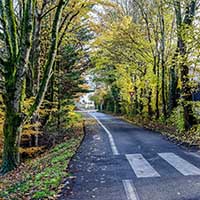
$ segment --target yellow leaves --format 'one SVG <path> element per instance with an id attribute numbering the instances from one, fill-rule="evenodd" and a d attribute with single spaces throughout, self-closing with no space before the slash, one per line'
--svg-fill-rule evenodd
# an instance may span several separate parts
<path id="1" fill-rule="evenodd" d="M 182 82 L 179 78 L 178 81 L 177 88 L 180 89 L 182 88 Z"/>
<path id="2" fill-rule="evenodd" d="M 127 66 L 121 65 L 117 65 L 117 73 L 119 74 L 118 77 L 119 77 L 116 82 L 116 84 L 121 90 L 120 89 L 120 94 L 123 100 L 124 100 L 130 103 L 130 96 L 129 92 L 132 91 L 133 91 L 133 85 L 130 74 L 127 70 Z"/>
<path id="3" fill-rule="evenodd" d="M 33 97 L 25 99 L 24 103 L 23 112 L 26 113 L 28 112 L 30 107 L 33 103 L 35 99 L 35 97 Z"/>
<path id="4" fill-rule="evenodd" d="M 116 7 L 116 4 L 112 2 L 109 0 L 86 0 L 89 2 L 96 5 L 100 5 L 110 7 Z"/>
<path id="5" fill-rule="evenodd" d="M 35 135 L 40 135 L 44 132 L 33 130 L 27 129 L 29 130 L 24 130 L 22 134 L 23 136 L 28 135 L 26 136 Z"/>
<path id="6" fill-rule="evenodd" d="M 83 89 L 90 89 L 90 86 L 87 84 L 82 84 L 84 85 L 79 85 L 79 87 L 81 87 Z"/>
<path id="7" fill-rule="evenodd" d="M 41 123 L 40 122 L 36 122 L 33 124 L 28 124 L 24 125 L 24 129 L 37 128 L 41 126 Z"/>
<path id="8" fill-rule="evenodd" d="M 42 116 L 48 115 L 49 112 L 51 112 L 51 109 L 39 109 L 38 112 L 39 115 Z"/>
<path id="9" fill-rule="evenodd" d="M 107 94 L 108 91 L 104 88 L 102 87 L 97 89 L 96 89 L 95 93 L 91 98 L 91 100 L 97 102 L 95 103 L 101 104 L 101 103 L 104 99 L 104 98 Z"/>
<path id="10" fill-rule="evenodd" d="M 125 16 L 122 20 L 120 24 L 120 27 L 126 30 L 128 28 L 132 26 L 133 22 L 132 21 L 132 17 L 129 16 Z"/>
<path id="11" fill-rule="evenodd" d="M 125 16 L 127 17 L 122 18 L 122 20 L 118 22 L 118 21 L 113 22 L 110 24 L 111 23 L 104 24 L 104 26 L 103 27 L 101 23 L 100 25 L 101 29 L 101 33 L 100 37 L 97 37 L 94 44 L 99 45 L 103 43 L 101 42 L 106 42 L 111 41 L 116 38 L 121 39 L 118 37 L 121 32 L 123 30 L 129 31 L 127 30 L 129 30 L 131 25 L 132 25 L 132 21 L 131 17 Z M 96 25 L 96 29 L 98 26 L 99 25 Z"/>
<path id="12" fill-rule="evenodd" d="M 37 112 L 39 115 L 39 116 L 43 117 L 50 114 L 52 112 L 56 112 L 57 110 L 57 102 L 50 102 L 46 100 L 44 100 L 40 108 Z M 30 97 L 32 98 L 25 99 L 24 104 L 23 112 L 26 113 L 28 113 L 29 110 L 31 105 L 32 105 L 35 99 L 35 97 Z M 47 107 L 51 107 L 51 109 L 47 109 Z M 1 112 L 0 115 L 1 117 Z"/>
<path id="13" fill-rule="evenodd" d="M 121 63 L 134 64 L 138 65 L 138 62 L 145 62 L 147 63 L 152 62 L 150 47 L 150 44 L 147 42 L 146 33 L 138 24 L 134 24 L 131 17 L 127 16 L 111 21 L 104 21 L 104 23 L 99 23 L 99 32 L 97 32 L 98 36 L 92 44 L 94 48 L 100 50 L 93 52 L 97 54 L 101 53 L 101 55 L 105 54 L 106 59 L 111 62 Z M 98 27 L 98 25 L 95 26 Z"/>
<path id="14" fill-rule="evenodd" d="M 27 148 L 20 148 L 19 151 L 21 154 L 26 154 L 30 157 L 33 157 L 36 153 L 43 152 L 44 148 L 45 147 L 29 147 Z"/>
<path id="15" fill-rule="evenodd" d="M 75 112 L 75 110 L 74 112 L 75 106 L 73 105 L 67 105 L 69 106 L 64 106 L 66 107 L 62 109 L 66 111 L 65 121 L 66 121 L 65 127 L 67 128 L 71 128 L 75 126 L 79 125 L 80 121 L 82 124 L 82 118 L 80 114 Z"/>

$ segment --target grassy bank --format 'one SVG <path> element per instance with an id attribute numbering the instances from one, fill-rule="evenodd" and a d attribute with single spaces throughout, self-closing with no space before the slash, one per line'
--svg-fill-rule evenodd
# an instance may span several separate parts
<path id="1" fill-rule="evenodd" d="M 136 116 L 138 117 L 133 117 L 121 116 L 121 118 L 135 125 L 149 129 L 155 131 L 159 132 L 166 136 L 167 136 L 168 139 L 176 143 L 185 145 L 186 146 L 190 147 L 192 146 L 198 148 L 200 147 L 200 138 L 199 125 L 194 126 L 193 128 L 186 132 L 187 131 L 179 131 L 177 127 L 176 126 L 169 123 L 156 120 L 150 120 L 142 117 Z"/>
<path id="2" fill-rule="evenodd" d="M 57 145 L 39 157 L 35 159 L 30 160 L 23 164 L 17 169 L 9 174 L 0 178 L 0 199 L 14 199 L 18 200 L 18 199 L 22 200 L 35 199 L 56 199 L 57 196 L 61 188 L 61 184 L 64 178 L 71 176 L 66 170 L 70 160 L 75 153 L 81 142 L 83 137 L 83 131 L 73 135 L 70 139 L 68 139 L 62 143 Z"/>

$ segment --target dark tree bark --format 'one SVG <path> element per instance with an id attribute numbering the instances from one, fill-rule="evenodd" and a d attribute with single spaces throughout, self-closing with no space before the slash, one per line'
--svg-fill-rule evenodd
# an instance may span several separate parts
<path id="1" fill-rule="evenodd" d="M 165 118 L 167 117 L 166 105 L 165 88 L 165 79 L 166 81 L 165 76 L 165 26 L 164 15 L 163 6 L 163 4 L 162 0 L 161 3 L 159 11 L 160 30 L 161 34 L 161 68 L 162 70 L 161 75 L 162 73 L 161 78 L 161 86 L 162 102 L 162 112 Z"/>
<path id="2" fill-rule="evenodd" d="M 5 93 L 3 94 L 3 98 L 6 110 L 5 120 L 3 129 L 4 137 L 3 160 L 2 167 L 1 171 L 3 174 L 11 170 L 16 167 L 19 163 L 19 153 L 18 151 L 20 143 L 21 135 L 21 130 L 23 121 L 23 117 L 22 110 L 25 94 L 25 82 L 26 70 L 28 66 L 29 57 L 31 48 L 31 42 L 33 26 L 33 11 L 35 4 L 35 0 L 27 1 L 23 9 L 22 24 L 20 41 L 18 37 L 17 26 L 17 21 L 14 10 L 13 2 L 10 0 L 5 1 L 1 0 L 0 3 L 0 9 L 2 17 L 3 23 L 4 32 L 6 36 L 6 42 L 9 53 L 9 58 L 7 62 L 4 66 L 5 74 L 4 73 L 5 83 Z"/>
<path id="3" fill-rule="evenodd" d="M 156 74 L 157 78 L 156 91 L 156 119 L 159 119 L 160 115 L 159 106 L 159 95 L 160 91 L 159 93 L 160 78 L 160 57 L 159 53 L 160 54 L 158 50 L 158 59 L 156 65 Z"/>
<path id="4" fill-rule="evenodd" d="M 151 103 L 152 101 L 152 89 L 149 89 L 149 92 L 147 100 L 148 99 L 147 107 L 148 105 L 148 115 L 149 119 L 151 119 L 153 114 Z"/>
<path id="5" fill-rule="evenodd" d="M 195 122 L 195 119 L 193 115 L 192 108 L 190 101 L 192 101 L 192 92 L 191 87 L 189 83 L 189 77 L 188 79 L 189 71 L 189 67 L 187 61 L 187 54 L 188 56 L 187 47 L 187 43 L 184 38 L 184 36 L 186 33 L 187 29 L 191 26 L 195 16 L 196 4 L 196 0 L 190 0 L 187 4 L 184 18 L 183 20 L 181 9 L 181 4 L 180 0 L 174 0 L 175 14 L 176 12 L 177 27 L 178 47 L 179 54 L 181 57 L 181 65 L 180 63 L 181 73 L 182 90 L 181 92 L 183 100 L 184 100 L 182 104 L 183 105 L 184 115 L 184 122 L 185 130 L 189 130 Z"/>
<path id="6" fill-rule="evenodd" d="M 6 109 L 5 121 L 4 126 L 4 138 L 3 161 L 1 171 L 4 174 L 13 169 L 19 164 L 19 153 L 18 151 L 20 143 L 21 135 L 21 131 L 23 124 L 31 118 L 33 114 L 40 106 L 44 96 L 49 80 L 51 76 L 52 68 L 55 58 L 57 50 L 58 40 L 58 35 L 59 23 L 61 18 L 62 12 L 64 5 L 65 0 L 60 0 L 57 7 L 53 23 L 52 30 L 52 43 L 49 52 L 41 85 L 35 102 L 31 108 L 29 114 L 25 117 L 22 111 L 24 104 L 25 93 L 26 85 L 25 80 L 26 76 L 26 72 L 30 59 L 30 54 L 32 43 L 33 30 L 33 26 L 35 6 L 36 0 L 29 0 L 25 2 L 23 8 L 21 26 L 19 30 L 21 30 L 19 35 L 17 28 L 19 28 L 18 25 L 14 9 L 13 0 L 0 0 L 0 11 L 5 37 L 5 41 L 8 53 L 8 57 L 7 62 L 2 63 L 4 68 L 5 74 L 4 73 L 5 83 L 5 93 L 3 94 L 3 98 Z"/>
<path id="7" fill-rule="evenodd" d="M 170 68 L 169 75 L 170 76 L 169 79 L 169 103 L 168 107 L 169 115 L 170 115 L 175 107 L 177 107 L 178 92 L 177 91 L 178 79 L 176 69 L 176 61 L 178 54 L 177 52 L 176 52 L 172 61 L 172 67 Z"/>

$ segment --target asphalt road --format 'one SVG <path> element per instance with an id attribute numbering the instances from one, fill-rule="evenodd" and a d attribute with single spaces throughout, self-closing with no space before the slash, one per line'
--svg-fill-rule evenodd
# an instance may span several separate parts
<path id="1" fill-rule="evenodd" d="M 197 152 L 193 152 L 180 147 L 166 140 L 162 135 L 130 124 L 118 118 L 105 114 L 94 112 L 90 114 L 98 120 L 98 125 L 94 125 L 94 132 L 87 134 L 84 141 L 77 154 L 71 163 L 70 169 L 75 177 L 72 184 L 67 181 L 64 190 L 71 186 L 73 187 L 70 195 L 64 194 L 60 199 L 77 200 L 88 200 L 92 199 L 101 200 L 200 200 L 200 156 Z"/>

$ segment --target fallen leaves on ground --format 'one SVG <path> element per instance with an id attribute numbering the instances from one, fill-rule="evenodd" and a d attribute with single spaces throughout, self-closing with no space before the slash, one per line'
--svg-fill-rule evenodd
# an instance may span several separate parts
<path id="1" fill-rule="evenodd" d="M 186 145 L 187 146 L 193 146 L 200 147 L 200 135 L 198 128 L 199 129 L 198 125 L 197 127 L 194 126 L 190 131 L 186 132 L 179 132 L 176 128 L 175 126 L 166 124 L 161 122 L 138 117 L 133 118 L 121 117 L 131 123 L 132 123 L 140 126 L 146 128 L 156 131 L 160 132 L 164 135 L 165 135 L 171 140 L 177 143 Z"/>
<path id="2" fill-rule="evenodd" d="M 57 195 L 59 191 L 59 187 L 62 182 L 63 178 L 70 176 L 66 170 L 68 164 L 71 158 L 76 151 L 83 137 L 83 133 L 82 135 L 79 134 L 70 139 L 65 141 L 39 157 L 35 159 L 28 161 L 25 163 L 20 165 L 20 167 L 5 176 L 0 177 L 0 199 L 19 199 L 23 200 L 36 199 L 56 199 Z"/>

